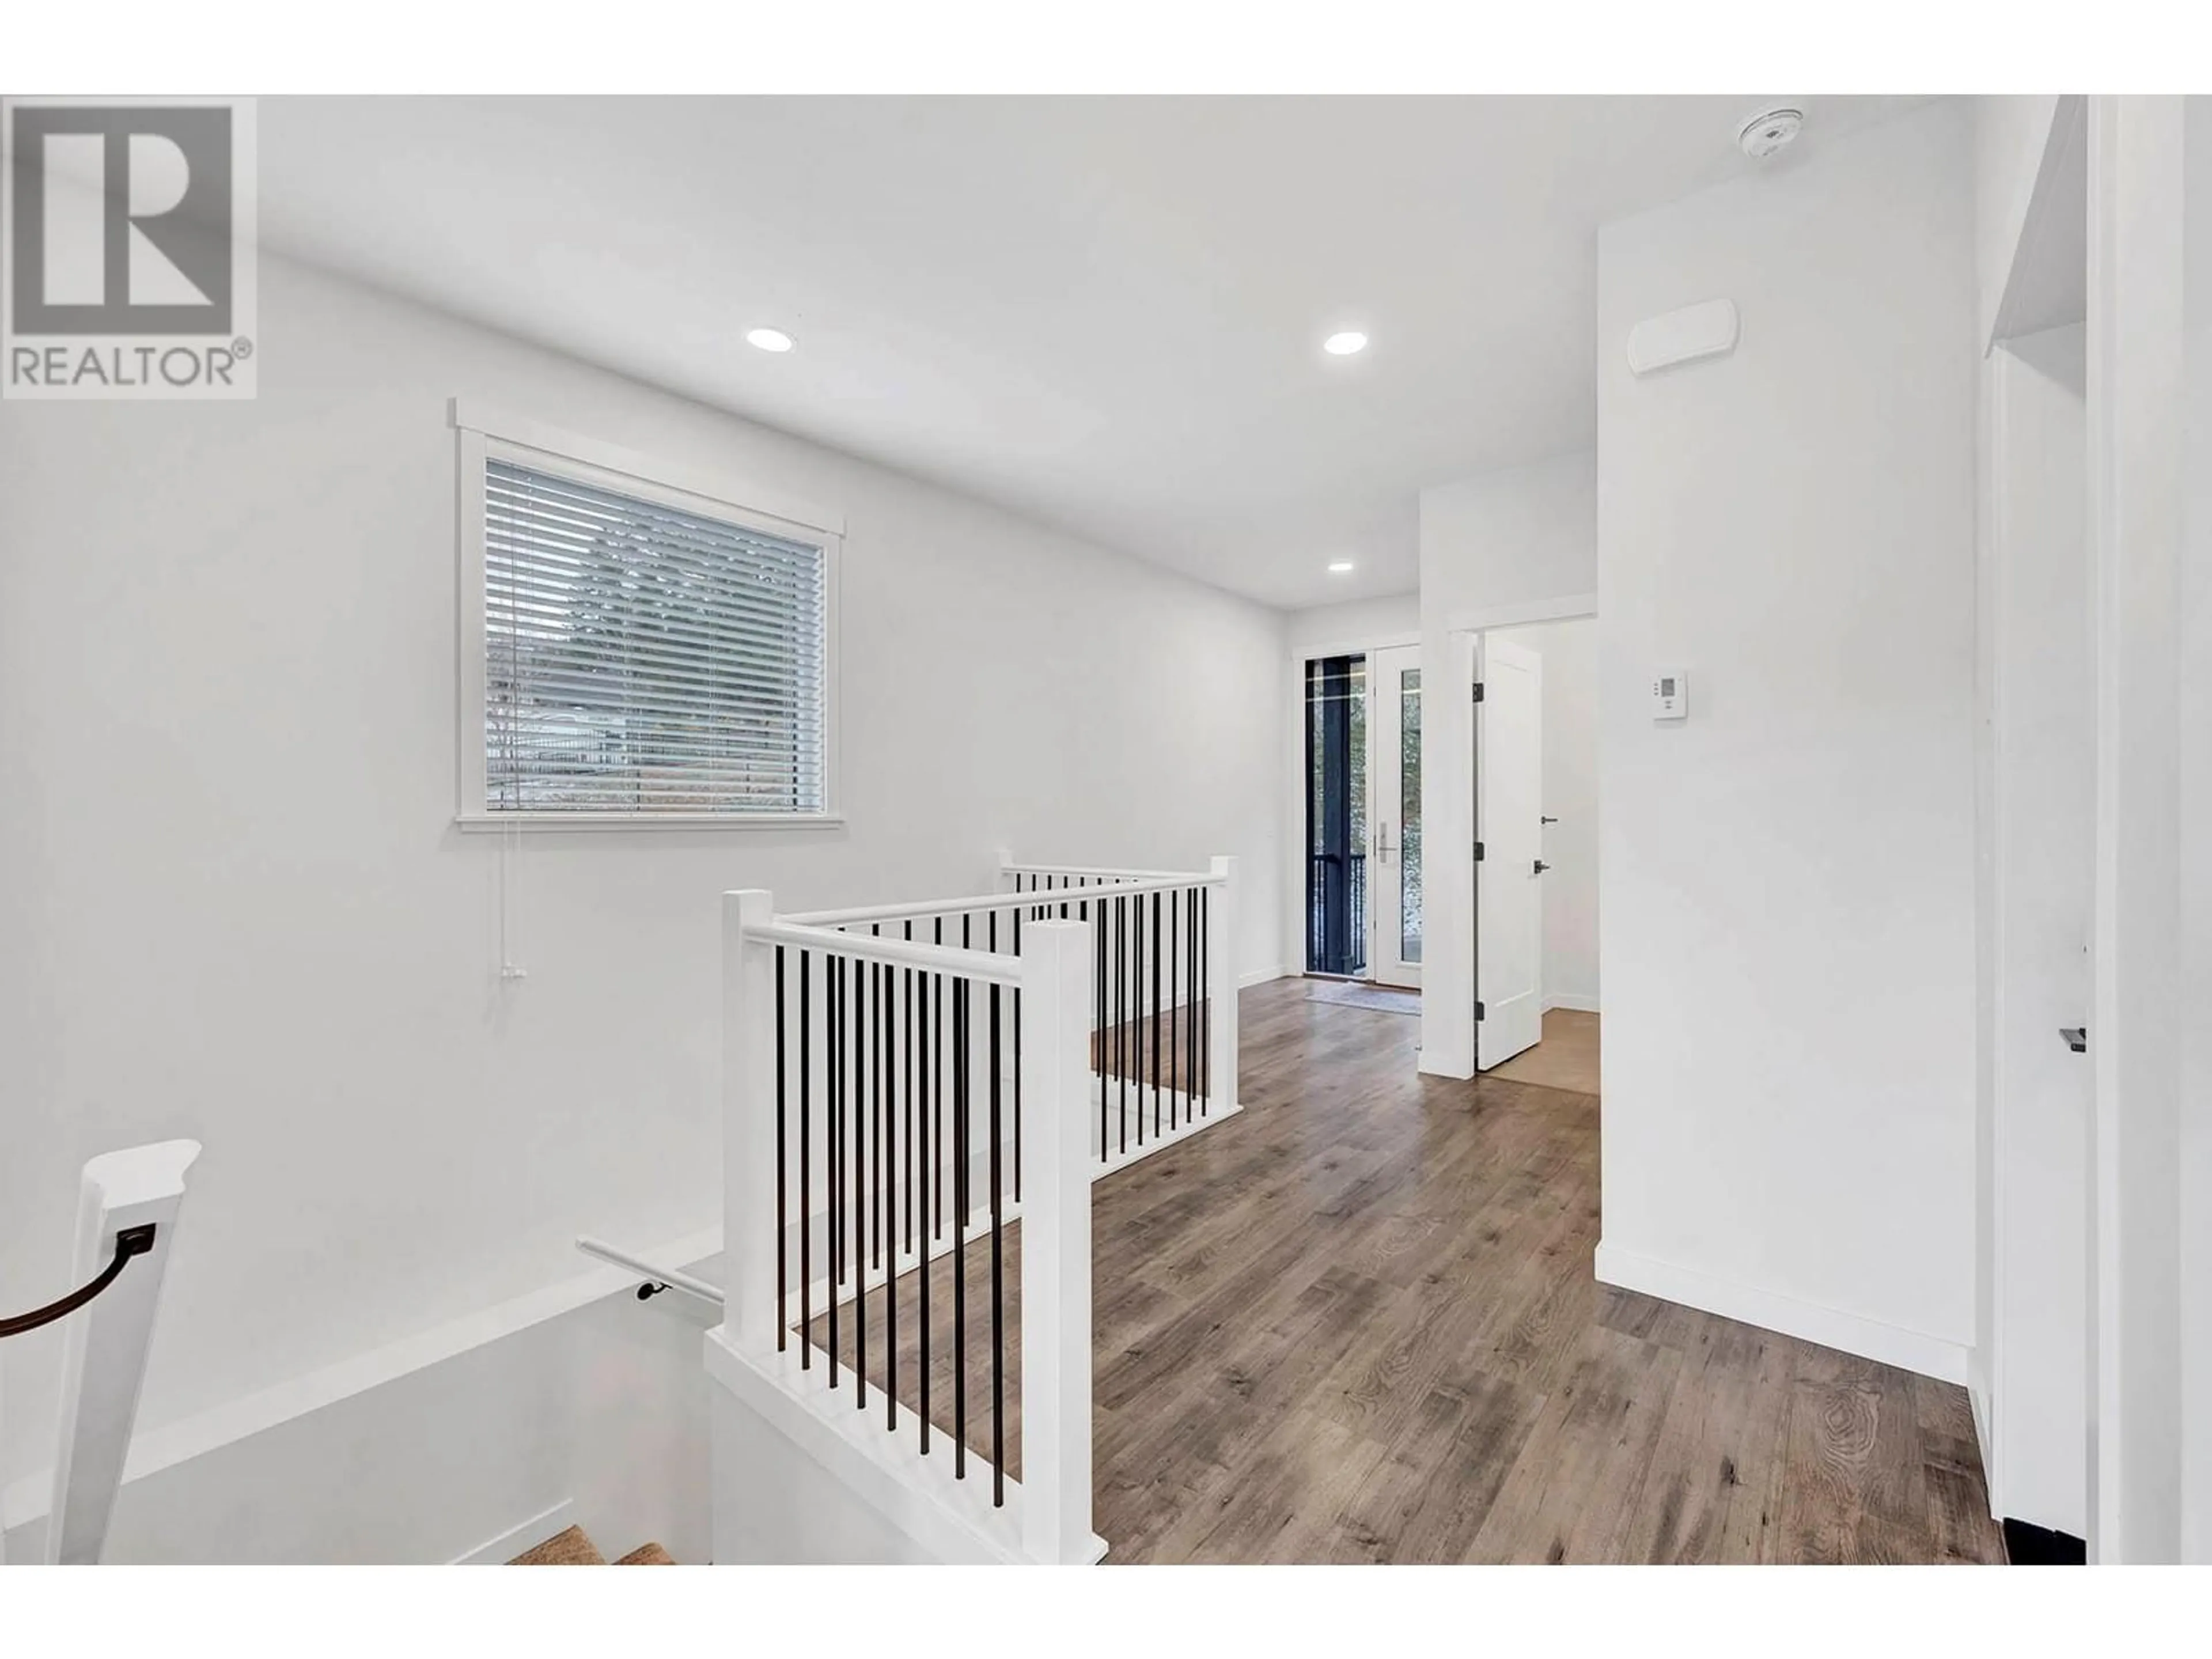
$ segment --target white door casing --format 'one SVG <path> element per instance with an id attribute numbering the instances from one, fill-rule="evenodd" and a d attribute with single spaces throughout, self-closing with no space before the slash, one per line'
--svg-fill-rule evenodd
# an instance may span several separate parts
<path id="1" fill-rule="evenodd" d="M 1421 984 L 1420 785 L 1419 759 L 1421 652 L 1418 646 L 1380 649 L 1370 654 L 1367 677 L 1370 843 L 1367 862 L 1370 976 L 1376 983 L 1415 988 Z M 1412 767 L 1405 766 L 1408 725 L 1414 740 Z"/>
<path id="2" fill-rule="evenodd" d="M 1477 1067 L 1486 1071 L 1540 1041 L 1542 1016 L 1541 735 L 1541 657 L 1524 647 L 1486 636 L 1480 642 L 1474 757 L 1476 838 L 1482 854 L 1475 866 L 1476 924 Z"/>

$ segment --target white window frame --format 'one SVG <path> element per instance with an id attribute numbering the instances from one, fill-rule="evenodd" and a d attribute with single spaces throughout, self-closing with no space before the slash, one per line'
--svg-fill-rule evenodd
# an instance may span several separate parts
<path id="1" fill-rule="evenodd" d="M 551 831 L 666 830 L 784 830 L 843 827 L 840 780 L 840 586 L 844 520 L 842 513 L 769 489 L 708 474 L 455 398 L 449 412 L 458 441 L 459 714 L 456 824 L 465 831 Z M 487 459 L 502 459 L 765 534 L 821 546 L 824 562 L 823 766 L 822 811 L 810 812 L 668 812 L 493 811 L 487 804 L 485 553 L 485 477 Z"/>

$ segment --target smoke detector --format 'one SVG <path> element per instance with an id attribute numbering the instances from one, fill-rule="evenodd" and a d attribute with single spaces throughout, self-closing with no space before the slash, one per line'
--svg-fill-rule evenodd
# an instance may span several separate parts
<path id="1" fill-rule="evenodd" d="M 1738 134 L 1738 143 L 1746 155 L 1755 161 L 1767 159 L 1796 139 L 1803 124 L 1803 112 L 1796 107 L 1779 107 L 1759 113 L 1745 124 Z"/>

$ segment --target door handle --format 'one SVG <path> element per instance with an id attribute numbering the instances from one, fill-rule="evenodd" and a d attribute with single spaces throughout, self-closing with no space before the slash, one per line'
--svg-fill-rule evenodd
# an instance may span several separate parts
<path id="1" fill-rule="evenodd" d="M 2075 1053 L 2087 1052 L 2087 1028 L 2061 1028 L 2060 1035 L 2070 1050 Z"/>
<path id="2" fill-rule="evenodd" d="M 1393 850 L 1390 845 L 1389 823 L 1383 822 L 1379 825 L 1376 854 L 1378 863 L 1388 862 Z"/>
<path id="3" fill-rule="evenodd" d="M 1537 860 L 1533 862 L 1533 874 L 1540 875 L 1551 867 L 1545 860 Z"/>

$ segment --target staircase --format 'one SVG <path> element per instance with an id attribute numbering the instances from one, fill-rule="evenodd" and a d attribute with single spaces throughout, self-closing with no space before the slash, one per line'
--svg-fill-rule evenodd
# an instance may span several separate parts
<path id="1" fill-rule="evenodd" d="M 606 1559 L 586 1533 L 580 1527 L 573 1525 L 513 1559 L 507 1565 L 607 1565 Z M 647 1542 L 617 1560 L 613 1565 L 677 1565 L 664 1547 L 656 1542 Z"/>

